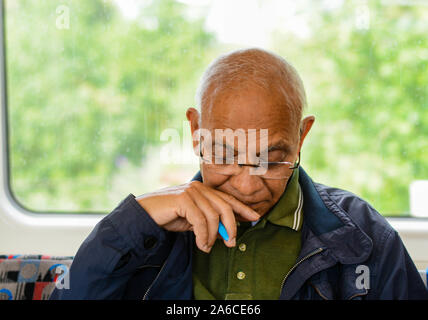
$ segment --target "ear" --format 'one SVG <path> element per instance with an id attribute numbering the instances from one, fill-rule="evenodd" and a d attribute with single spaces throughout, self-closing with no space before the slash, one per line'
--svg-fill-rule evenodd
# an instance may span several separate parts
<path id="1" fill-rule="evenodd" d="M 200 116 L 199 111 L 192 107 L 189 107 L 186 112 L 186 116 L 190 124 L 192 138 L 195 131 L 199 129 Z M 193 148 L 197 147 L 198 145 L 198 141 L 194 140 L 193 141 Z"/>
<path id="2" fill-rule="evenodd" d="M 300 128 L 300 134 L 299 151 L 300 153 L 305 138 L 310 130 L 315 120 L 315 117 L 313 116 L 307 116 L 302 120 Z"/>

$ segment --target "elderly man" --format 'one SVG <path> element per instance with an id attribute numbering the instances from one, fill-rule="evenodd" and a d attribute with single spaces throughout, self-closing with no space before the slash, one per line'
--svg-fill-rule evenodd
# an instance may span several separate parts
<path id="1" fill-rule="evenodd" d="M 314 183 L 299 164 L 302 145 L 314 122 L 313 115 L 302 119 L 305 97 L 303 85 L 295 69 L 282 58 L 268 51 L 253 48 L 231 52 L 216 59 L 204 73 L 198 92 L 199 112 L 193 108 L 188 109 L 186 115 L 190 123 L 196 149 L 201 160 L 200 170 L 191 182 L 135 197 L 131 194 L 98 224 L 78 250 L 70 270 L 70 289 L 55 289 L 51 299 L 426 299 L 427 291 L 397 232 L 367 203 L 349 192 Z M 220 129 L 235 133 L 232 137 L 214 135 Z M 227 232 L 222 239 L 218 233 L 220 221 Z M 243 134 L 245 145 L 239 147 L 237 132 Z M 255 131 L 260 136 L 256 143 L 250 137 Z M 216 139 L 201 135 L 202 129 Z"/>

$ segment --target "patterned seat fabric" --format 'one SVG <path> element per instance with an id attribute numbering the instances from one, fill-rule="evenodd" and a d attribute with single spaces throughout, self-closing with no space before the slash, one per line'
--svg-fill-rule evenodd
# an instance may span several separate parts
<path id="1" fill-rule="evenodd" d="M 0 255 L 0 300 L 48 300 L 56 284 L 65 288 L 67 284 L 68 271 L 73 259 L 71 256 L 66 257 L 62 257 L 39 255 Z"/>
<path id="2" fill-rule="evenodd" d="M 0 300 L 48 300 L 56 284 L 66 290 L 68 271 L 73 260 L 72 256 L 61 257 L 40 255 L 0 255 Z M 419 271 L 426 285 L 428 277 L 428 269 Z"/>

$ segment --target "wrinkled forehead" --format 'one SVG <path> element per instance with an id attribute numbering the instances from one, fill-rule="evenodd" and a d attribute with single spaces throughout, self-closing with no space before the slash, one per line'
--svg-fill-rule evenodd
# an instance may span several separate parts
<path id="1" fill-rule="evenodd" d="M 298 143 L 299 120 L 293 114 L 283 101 L 273 92 L 268 92 L 259 88 L 244 88 L 240 90 L 226 90 L 215 95 L 207 106 L 203 106 L 201 112 L 201 127 L 210 131 L 213 136 L 216 130 L 231 130 L 235 133 L 241 131 L 245 132 L 247 139 L 252 136 L 251 132 L 257 131 L 257 138 L 268 139 L 269 145 L 281 142 L 292 145 Z"/>
<path id="2" fill-rule="evenodd" d="M 288 155 L 293 155 L 296 151 L 296 144 L 277 132 L 275 133 L 270 132 L 266 129 L 257 130 L 253 129 L 246 131 L 242 129 L 233 130 L 229 129 L 216 129 L 212 131 L 201 131 L 201 144 L 198 146 L 207 154 L 218 153 L 222 155 L 226 151 L 236 155 L 237 154 L 247 153 L 250 155 L 257 155 L 277 152 L 277 154 Z"/>

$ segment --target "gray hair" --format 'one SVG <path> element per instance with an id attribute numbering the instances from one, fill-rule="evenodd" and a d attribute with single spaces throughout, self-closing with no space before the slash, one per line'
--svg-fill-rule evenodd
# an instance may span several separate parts
<path id="1" fill-rule="evenodd" d="M 280 105 L 288 109 L 291 115 L 296 121 L 300 122 L 304 108 L 306 107 L 306 95 L 302 81 L 294 67 L 283 58 L 276 54 L 266 50 L 258 48 L 248 48 L 234 51 L 224 54 L 213 60 L 201 77 L 195 98 L 198 109 L 202 111 L 202 106 L 210 106 L 218 93 L 227 90 L 234 90 L 253 85 L 258 86 L 268 92 L 273 92 L 277 93 L 281 100 Z"/>

